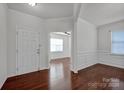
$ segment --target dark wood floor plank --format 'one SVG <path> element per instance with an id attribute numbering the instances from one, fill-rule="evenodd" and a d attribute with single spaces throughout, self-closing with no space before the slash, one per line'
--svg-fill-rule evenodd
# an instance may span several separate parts
<path id="1" fill-rule="evenodd" d="M 50 89 L 57 90 L 62 89 L 67 90 L 74 89 L 72 90 L 81 89 L 79 90 L 86 89 L 84 90 L 91 89 L 96 89 L 101 90 L 110 89 L 124 89 L 124 69 L 122 69 L 106 65 L 100 64 L 96 64 L 87 68 L 83 69 L 78 72 L 78 74 L 75 74 L 70 71 L 70 59 L 68 58 L 66 58 L 64 59 L 51 60 L 53 61 L 50 63 L 50 69 L 48 70 L 49 69 L 39 71 L 26 74 L 13 77 L 7 79 L 5 83 L 2 88 L 2 89 L 7 90 L 29 90 L 27 89 L 33 90 L 37 89 L 38 90 L 46 90 Z"/>

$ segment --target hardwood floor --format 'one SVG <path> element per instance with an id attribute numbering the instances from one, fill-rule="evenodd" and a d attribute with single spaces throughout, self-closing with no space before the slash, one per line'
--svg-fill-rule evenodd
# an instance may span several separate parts
<path id="1" fill-rule="evenodd" d="M 73 81 L 72 86 L 73 86 L 72 89 L 77 89 L 82 90 L 80 89 L 90 90 L 88 89 L 93 90 L 97 90 L 95 89 L 100 90 L 121 90 L 119 89 L 123 90 L 124 88 L 124 69 L 122 69 L 106 65 L 100 64 L 96 64 L 94 65 L 89 67 L 85 69 L 79 71 L 79 72 L 75 77 L 75 79 L 72 75 L 72 83 Z"/>
<path id="2" fill-rule="evenodd" d="M 51 65 L 49 70 L 45 70 L 34 72 L 28 74 L 12 77 L 7 79 L 7 80 L 1 89 L 23 90 L 21 89 L 25 90 L 30 89 L 30 90 L 39 89 L 43 90 L 52 89 L 56 90 L 63 89 L 65 90 L 70 89 L 75 89 L 73 90 L 80 89 L 100 89 L 104 90 L 105 89 L 124 89 L 124 69 L 122 69 L 105 65 L 101 64 L 96 64 L 85 69 L 79 71 L 78 74 L 75 74 L 70 71 L 70 60 L 70 59 L 68 58 L 64 59 L 52 60 Z"/>

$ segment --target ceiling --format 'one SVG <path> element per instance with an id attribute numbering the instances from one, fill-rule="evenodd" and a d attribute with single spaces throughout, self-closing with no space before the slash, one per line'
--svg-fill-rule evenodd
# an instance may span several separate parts
<path id="1" fill-rule="evenodd" d="M 73 16 L 73 4 L 69 3 L 37 3 L 37 5 L 32 7 L 33 6 L 31 6 L 27 3 L 8 3 L 7 6 L 8 4 L 8 8 L 22 12 L 26 13 L 31 15 L 40 17 L 44 19 L 52 18 L 56 18 L 69 17 Z"/>
<path id="2" fill-rule="evenodd" d="M 124 19 L 124 3 L 87 3 L 89 4 L 85 3 L 80 4 L 82 5 L 78 4 L 66 3 L 37 3 L 37 5 L 33 7 L 31 6 L 27 3 L 8 3 L 8 8 L 22 12 L 32 15 L 37 16 L 44 19 L 57 18 L 68 18 L 73 16 L 77 18 L 79 13 L 79 17 L 82 18 L 95 25 L 98 26 L 110 23 Z"/>
<path id="3" fill-rule="evenodd" d="M 101 25 L 107 24 L 112 22 L 119 21 L 123 19 L 124 19 L 124 3 L 103 3 L 99 4 L 101 3 L 89 3 L 91 4 L 86 4 L 84 8 L 83 4 L 81 8 L 80 14 L 79 16 L 84 19 L 90 22 L 91 23 L 92 23 L 98 26 Z"/>

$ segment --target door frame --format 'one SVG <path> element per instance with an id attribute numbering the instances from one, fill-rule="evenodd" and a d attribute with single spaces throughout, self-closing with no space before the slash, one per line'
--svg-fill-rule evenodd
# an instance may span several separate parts
<path id="1" fill-rule="evenodd" d="M 25 26 L 16 26 L 16 75 L 20 75 L 18 73 L 18 35 L 19 29 L 29 30 L 34 31 L 36 30 L 31 27 Z M 40 60 L 41 54 L 42 53 L 39 53 L 39 57 L 38 68 L 38 72 L 40 69 L 40 62 L 41 58 Z M 40 36 L 40 31 L 35 31 L 39 33 L 39 48 L 41 51 L 41 47 Z M 24 74 L 25 74 L 25 73 L 24 72 Z"/>
<path id="2" fill-rule="evenodd" d="M 73 59 L 72 56 L 73 58 L 73 53 L 74 51 L 72 45 L 73 47 L 74 42 L 73 41 L 73 37 L 74 39 L 73 34 L 74 34 L 72 30 L 68 31 L 67 32 L 71 32 L 71 50 L 70 63 L 70 69 L 73 70 Z M 50 32 L 48 32 L 48 41 L 47 45 L 49 46 L 47 48 L 48 52 L 47 50 L 48 54 L 47 52 L 48 56 L 48 60 L 47 58 L 48 62 L 48 68 L 50 68 L 50 39 L 51 37 L 50 36 L 51 32 L 54 32 L 52 31 Z M 66 31 L 58 31 L 59 32 L 64 32 Z M 56 31 L 56 32 L 57 32 L 57 31 Z"/>

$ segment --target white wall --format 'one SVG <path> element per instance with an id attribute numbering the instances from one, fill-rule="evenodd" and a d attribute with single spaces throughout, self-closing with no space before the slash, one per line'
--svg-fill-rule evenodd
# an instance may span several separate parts
<path id="1" fill-rule="evenodd" d="M 109 24 L 103 25 L 98 27 L 98 49 L 99 57 L 98 55 L 99 60 L 98 62 L 105 64 L 107 64 L 113 66 L 124 68 L 124 56 L 114 55 L 109 54 L 111 53 L 111 32 L 109 32 L 114 30 L 115 31 L 124 30 L 124 20 L 121 21 L 116 22 Z"/>
<path id="2" fill-rule="evenodd" d="M 8 62 L 7 66 L 8 70 L 8 75 L 9 77 L 12 76 L 16 75 L 16 31 L 17 27 L 19 27 L 27 29 L 29 28 L 34 30 L 37 31 L 41 32 L 40 36 L 41 50 L 40 63 L 41 61 L 40 65 L 41 69 L 42 69 L 48 66 L 47 60 L 47 56 L 46 51 L 47 51 L 46 46 L 46 42 L 47 38 L 46 38 L 47 36 L 45 28 L 45 21 L 40 18 L 33 16 L 23 13 L 12 10 L 9 9 L 8 12 L 8 47 L 7 45 L 8 51 Z"/>
<path id="3" fill-rule="evenodd" d="M 50 19 L 46 20 L 46 28 L 49 34 L 50 31 L 51 32 L 59 32 L 72 31 L 73 27 L 73 18 L 72 17 L 68 17 L 66 18 L 62 18 Z"/>
<path id="4" fill-rule="evenodd" d="M 92 24 L 80 18 L 79 18 L 77 22 L 77 59 L 76 66 L 77 70 L 79 70 L 92 65 L 97 63 L 97 52 L 96 54 L 97 46 L 97 32 L 96 27 Z"/>
<path id="5" fill-rule="evenodd" d="M 70 42 L 71 38 L 72 37 L 65 35 L 60 35 L 53 33 L 51 33 L 50 35 L 50 39 L 51 38 L 63 39 L 63 51 L 61 52 L 50 52 L 50 59 L 55 59 L 59 58 L 70 57 L 71 55 L 71 42 L 70 44 L 71 40 Z"/>
<path id="6" fill-rule="evenodd" d="M 7 64 L 7 28 L 6 30 L 7 26 L 6 22 L 7 16 L 6 18 L 7 14 L 7 6 L 4 4 L 0 4 L 0 88 L 1 88 L 7 77 L 7 66 L 6 68 Z"/>

